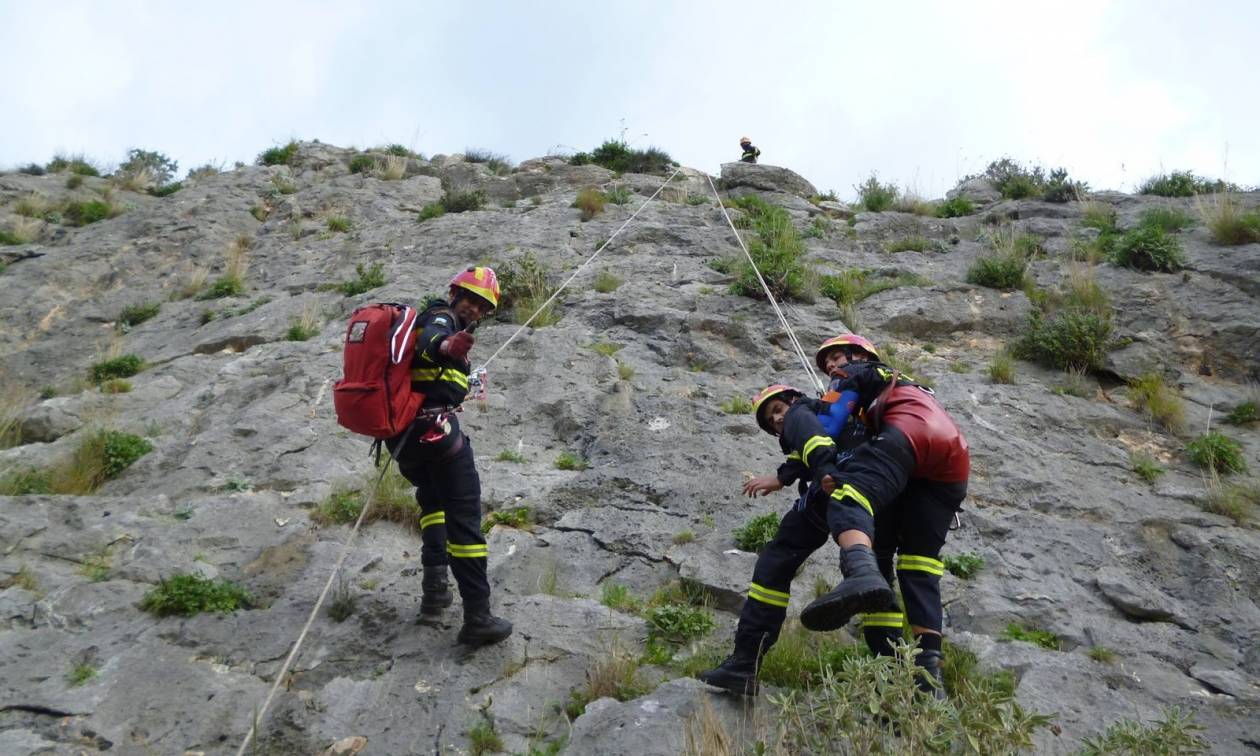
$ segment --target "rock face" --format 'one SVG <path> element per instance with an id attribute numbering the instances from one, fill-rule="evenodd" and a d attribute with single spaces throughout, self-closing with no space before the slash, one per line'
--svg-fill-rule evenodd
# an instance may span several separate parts
<path id="1" fill-rule="evenodd" d="M 22 228 L 34 241 L 0 249 L 1 475 L 73 461 L 82 441 L 103 427 L 145 436 L 154 449 L 89 495 L 0 496 L 0 753 L 231 753 L 243 737 L 348 539 L 348 525 L 319 525 L 310 515 L 337 491 L 368 488 L 375 477 L 366 442 L 335 424 L 329 390 L 340 373 L 344 318 L 361 302 L 412 301 L 443 291 L 453 272 L 476 260 L 511 267 L 536 258 L 554 287 L 611 235 L 664 180 L 540 157 L 500 176 L 459 156 L 406 161 L 398 181 L 349 170 L 355 151 L 304 143 L 292 166 L 248 167 L 198 180 L 165 199 L 113 189 L 118 216 L 79 228 L 26 216 L 33 205 L 103 197 L 103 178 L 68 190 L 64 176 L 0 175 L 0 229 Z M 556 324 L 519 331 L 508 310 L 476 331 L 475 364 L 512 339 L 491 364 L 488 399 L 467 404 L 460 419 L 476 450 L 487 510 L 528 509 L 530 522 L 488 531 L 494 607 L 517 627 L 506 643 L 470 652 L 455 645 L 459 605 L 431 624 L 414 623 L 420 591 L 417 533 L 398 523 L 373 521 L 359 532 L 336 582 L 354 611 L 340 623 L 322 611 L 263 723 L 260 753 L 416 753 L 466 751 L 491 729 L 508 753 L 560 747 L 569 753 L 683 753 L 705 723 L 739 738 L 748 712 L 669 666 L 645 664 L 623 701 L 596 697 L 571 724 L 564 713 L 618 657 L 641 658 L 649 624 L 633 604 L 680 577 L 712 595 L 718 630 L 680 653 L 725 654 L 756 556 L 736 550 L 731 531 L 758 515 L 787 512 L 793 497 L 741 498 L 741 480 L 773 471 L 783 457 L 747 414 L 724 411 L 771 381 L 808 382 L 768 304 L 729 293 L 734 276 L 714 261 L 740 254 L 703 174 L 686 169 L 561 294 Z M 1189 264 L 1178 274 L 1145 273 L 1099 264 L 1089 273 L 1112 301 L 1116 344 L 1101 375 L 1082 379 L 1019 361 L 1012 385 L 989 380 L 992 357 L 1024 332 L 1034 303 L 1021 291 L 1006 293 L 967 284 L 967 270 L 990 251 L 991 215 L 1043 243 L 1027 274 L 1041 289 L 1062 289 L 1088 272 L 1073 260 L 1083 207 L 1004 201 L 990 212 L 948 220 L 859 212 L 847 227 L 804 200 L 815 189 L 788 169 L 735 163 L 723 167 L 723 185 L 786 207 L 816 272 L 854 276 L 879 290 L 844 311 L 826 297 L 789 304 L 786 316 L 806 350 L 853 325 L 933 387 L 971 443 L 973 473 L 960 529 L 950 533 L 946 554 L 975 553 L 986 563 L 972 580 L 945 574 L 946 633 L 988 667 L 1012 670 L 1022 705 L 1054 716 L 1058 730 L 1038 734 L 1037 750 L 1066 753 L 1119 719 L 1151 719 L 1172 705 L 1195 714 L 1215 752 L 1252 749 L 1260 664 L 1260 534 L 1204 507 L 1208 492 L 1184 445 L 1209 424 L 1238 441 L 1253 471 L 1260 456 L 1257 425 L 1222 426 L 1222 414 L 1251 398 L 1260 363 L 1260 245 L 1218 248 L 1200 226 L 1179 233 Z M 156 619 L 137 607 L 154 585 L 178 572 L 239 581 L 258 599 L 251 610 Z M 1152 371 L 1182 393 L 1187 432 L 1167 432 L 1136 409 L 1123 380 Z M 794 583 L 789 615 L 839 576 L 831 544 L 812 557 Z M 87 378 L 92 364 L 123 353 L 145 360 L 126 391 L 106 393 Z M 486 208 L 417 222 L 417 211 L 442 196 L 444 185 L 486 194 Z M 1191 202 L 1100 194 L 1126 228 L 1154 204 L 1193 211 Z M 625 198 L 584 223 L 573 199 L 591 185 Z M 1002 639 L 1010 623 L 1055 633 L 1062 651 Z M 1131 453 L 1149 454 L 1167 472 L 1149 484 L 1132 472 Z M 385 283 L 347 297 L 339 286 L 379 266 Z M 243 265 L 242 290 L 208 298 L 230 264 Z M 153 318 L 123 325 L 124 308 L 157 305 Z M 923 237 L 922 251 L 886 252 L 905 237 Z M 562 452 L 585 460 L 584 469 L 558 469 Z M 295 326 L 310 327 L 312 338 L 292 341 Z M 1237 196 L 1245 209 L 1260 204 L 1255 193 Z"/>

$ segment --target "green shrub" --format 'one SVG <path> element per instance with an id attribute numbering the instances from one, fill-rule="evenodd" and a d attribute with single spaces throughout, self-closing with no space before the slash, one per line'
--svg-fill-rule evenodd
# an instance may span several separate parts
<path id="1" fill-rule="evenodd" d="M 911 251 L 922 252 L 930 247 L 929 241 L 924 237 L 920 235 L 914 235 L 895 240 L 885 245 L 885 251 L 889 253 L 895 253 L 907 251 Z"/>
<path id="2" fill-rule="evenodd" d="M 830 221 L 825 217 L 821 216 L 817 216 L 802 235 L 808 238 L 824 238 L 830 229 Z"/>
<path id="3" fill-rule="evenodd" d="M 95 677 L 98 674 L 96 668 L 89 664 L 85 663 L 78 663 L 73 665 L 67 676 L 67 680 L 71 687 L 76 687 L 84 684 Z"/>
<path id="4" fill-rule="evenodd" d="M 1142 270 L 1174 272 L 1184 267 L 1185 259 L 1178 239 L 1158 226 L 1142 226 L 1125 233 L 1116 243 L 1111 256 L 1115 262 L 1126 267 Z"/>
<path id="5" fill-rule="evenodd" d="M 641 600 L 631 594 L 627 586 L 611 581 L 605 581 L 601 587 L 601 604 L 615 610 L 637 615 L 643 608 Z"/>
<path id="6" fill-rule="evenodd" d="M 301 322 L 292 324 L 286 333 L 286 340 L 291 341 L 303 342 L 312 338 L 318 334 L 318 328 L 305 325 Z"/>
<path id="7" fill-rule="evenodd" d="M 1228 517 L 1238 525 L 1243 526 L 1254 519 L 1257 506 L 1260 506 L 1260 484 L 1242 482 L 1228 484 L 1210 483 L 1208 493 L 1201 503 L 1205 511 Z"/>
<path id="8" fill-rule="evenodd" d="M 1027 259 L 1021 254 L 1000 254 L 980 257 L 969 267 L 966 277 L 968 283 L 1000 290 L 1012 290 L 1022 288 L 1025 284 L 1026 279 Z"/>
<path id="9" fill-rule="evenodd" d="M 69 172 L 77 175 L 99 177 L 100 173 L 97 167 L 82 155 L 63 155 L 57 154 L 46 166 L 47 172 L 54 173 Z"/>
<path id="10" fill-rule="evenodd" d="M 607 200 L 606 196 L 597 189 L 585 188 L 578 191 L 576 198 L 572 206 L 581 210 L 581 221 L 587 221 L 604 211 Z"/>
<path id="11" fill-rule="evenodd" d="M 50 494 L 54 492 L 51 471 L 34 468 L 20 468 L 5 473 L 0 479 L 0 496 L 12 496 Z"/>
<path id="12" fill-rule="evenodd" d="M 503 740 L 495 729 L 493 722 L 484 719 L 468 729 L 469 747 L 469 756 L 483 756 L 487 754 L 503 752 L 505 748 Z"/>
<path id="13" fill-rule="evenodd" d="M 1078 756 L 1114 756 L 1120 753 L 1129 756 L 1181 755 L 1201 754 L 1209 752 L 1209 744 L 1197 734 L 1204 729 L 1194 721 L 1193 714 L 1183 714 L 1175 707 L 1165 711 L 1161 719 L 1147 726 L 1132 720 L 1122 720 L 1114 723 L 1101 735 L 1085 738 Z"/>
<path id="14" fill-rule="evenodd" d="M 1231 246 L 1252 243 L 1260 243 L 1260 208 L 1244 213 L 1235 202 L 1226 195 L 1200 205 L 1200 212 L 1215 242 L 1222 245 Z"/>
<path id="15" fill-rule="evenodd" d="M 735 204 L 746 213 L 757 236 L 747 247 L 772 294 L 778 299 L 791 299 L 808 302 L 813 300 L 813 288 L 816 276 L 804 260 L 805 246 L 786 211 L 757 197 L 749 195 L 736 200 Z M 757 299 L 763 299 L 765 295 L 752 265 L 742 260 L 738 265 L 737 281 L 731 287 L 731 292 Z"/>
<path id="16" fill-rule="evenodd" d="M 48 172 L 43 166 L 32 162 L 18 168 L 16 172 L 23 175 L 42 176 Z"/>
<path id="17" fill-rule="evenodd" d="M 1237 191 L 1238 187 L 1218 179 L 1214 180 L 1198 177 L 1189 171 L 1175 171 L 1168 174 L 1160 174 L 1146 179 L 1138 188 L 1138 194 L 1155 195 L 1165 197 L 1189 197 L 1200 194 L 1207 194 L 1228 191 Z"/>
<path id="18" fill-rule="evenodd" d="M 0 228 L 0 244 L 13 246 L 28 243 L 29 240 L 22 237 L 12 232 Z"/>
<path id="19" fill-rule="evenodd" d="M 243 294 L 245 289 L 243 280 L 238 275 L 226 274 L 216 279 L 203 293 L 197 297 L 201 300 L 208 300 L 239 296 Z"/>
<path id="20" fill-rule="evenodd" d="M 1088 185 L 1082 182 L 1069 180 L 1066 169 L 1059 168 L 1051 171 L 1049 179 L 1042 188 L 1042 198 L 1049 202 L 1063 203 L 1071 201 L 1081 201 L 1088 190 Z"/>
<path id="21" fill-rule="evenodd" d="M 1102 367 L 1111 339 L 1113 326 L 1110 318 L 1081 307 L 1068 307 L 1048 315 L 1039 310 L 1031 312 L 1025 335 L 1013 345 L 1013 356 L 1034 361 L 1053 368 L 1096 371 Z"/>
<path id="22" fill-rule="evenodd" d="M 660 149 L 653 147 L 643 150 L 632 149 L 622 140 L 608 140 L 589 153 L 579 152 L 570 159 L 570 165 L 582 165 L 593 163 L 618 173 L 649 173 L 662 174 L 672 170 L 673 162 L 669 155 Z"/>
<path id="23" fill-rule="evenodd" d="M 733 533 L 735 545 L 741 550 L 756 553 L 760 553 L 764 547 L 772 541 L 777 534 L 781 516 L 774 513 L 769 513 L 754 518 L 738 528 Z"/>
<path id="24" fill-rule="evenodd" d="M 366 502 L 371 499 L 371 507 L 364 519 L 364 525 L 376 521 L 387 521 L 397 523 L 413 530 L 419 531 L 420 509 L 414 497 L 414 487 L 395 469 L 386 474 L 378 487 L 376 473 L 367 473 L 360 487 L 340 488 L 332 492 L 329 498 L 310 511 L 310 519 L 320 525 L 349 524 L 357 520 Z"/>
<path id="25" fill-rule="evenodd" d="M 1239 404 L 1228 413 L 1225 418 L 1225 422 L 1235 425 L 1243 425 L 1254 423 L 1260 419 L 1260 413 L 1258 413 L 1256 400 L 1249 400 Z"/>
<path id="26" fill-rule="evenodd" d="M 1008 351 L 1001 350 L 994 354 L 988 370 L 990 380 L 995 384 L 1013 384 L 1015 380 L 1015 368 L 1014 359 Z"/>
<path id="27" fill-rule="evenodd" d="M 496 456 L 496 460 L 521 464 L 527 462 L 527 458 L 521 453 L 517 451 L 505 449 Z"/>
<path id="28" fill-rule="evenodd" d="M 505 175 L 511 172 L 512 165 L 508 155 L 496 153 L 486 149 L 476 148 L 466 148 L 464 154 L 465 160 L 470 163 L 485 163 L 491 172 L 497 175 Z"/>
<path id="29" fill-rule="evenodd" d="M 1217 432 L 1209 431 L 1187 444 L 1187 451 L 1192 461 L 1201 467 L 1220 473 L 1242 473 L 1246 471 L 1246 465 L 1241 445 L 1236 441 Z"/>
<path id="30" fill-rule="evenodd" d="M 445 212 L 456 213 L 479 210 L 485 205 L 485 193 L 479 189 L 465 192 L 453 192 L 447 191 L 439 201 Z"/>
<path id="31" fill-rule="evenodd" d="M 736 415 L 746 414 L 751 412 L 752 406 L 748 399 L 740 395 L 736 395 L 723 402 L 721 408 L 724 413 Z"/>
<path id="32" fill-rule="evenodd" d="M 532 531 L 534 526 L 532 512 L 528 506 L 521 506 L 487 513 L 480 527 L 482 533 L 487 534 L 496 525 L 502 525 L 519 530 Z"/>
<path id="33" fill-rule="evenodd" d="M 446 212 L 445 208 L 440 201 L 439 202 L 431 203 L 424 206 L 418 215 L 418 221 L 421 222 L 443 216 Z"/>
<path id="34" fill-rule="evenodd" d="M 969 579 L 975 576 L 985 565 L 985 560 L 978 555 L 970 552 L 966 552 L 955 555 L 944 555 L 943 560 L 946 569 L 952 574 L 962 579 Z"/>
<path id="35" fill-rule="evenodd" d="M 93 364 L 90 369 L 89 374 L 92 381 L 98 384 L 106 380 L 114 378 L 125 378 L 133 376 L 142 371 L 145 367 L 144 362 L 141 358 L 133 354 L 128 354 Z"/>
<path id="36" fill-rule="evenodd" d="M 937 217 L 944 218 L 949 218 L 960 217 L 970 215 L 975 212 L 975 204 L 969 199 L 962 196 L 958 196 L 951 199 L 946 200 L 936 207 L 936 213 Z"/>
<path id="37" fill-rule="evenodd" d="M 536 316 L 530 325 L 538 328 L 553 325 L 559 321 L 560 314 L 554 301 L 539 310 L 554 292 L 548 282 L 549 271 L 530 250 L 516 261 L 496 267 L 501 288 L 499 310 L 511 312 L 516 323 L 523 324 L 537 311 Z"/>
<path id="38" fill-rule="evenodd" d="M 1161 375 L 1151 372 L 1129 381 L 1130 397 L 1136 408 L 1144 412 L 1150 418 L 1174 433 L 1179 432 L 1185 428 L 1185 410 L 1183 401 L 1175 388 L 1166 385 Z"/>
<path id="39" fill-rule="evenodd" d="M 94 200 L 83 202 L 70 202 L 65 205 L 62 212 L 67 223 L 76 226 L 83 226 L 109 218 L 111 211 L 111 206 L 106 202 L 99 200 Z"/>
<path id="40" fill-rule="evenodd" d="M 341 284 L 338 289 L 347 297 L 355 296 L 385 285 L 386 280 L 381 263 L 375 263 L 366 268 L 361 264 L 356 264 L 356 277 Z"/>
<path id="41" fill-rule="evenodd" d="M 1086 204 L 1081 225 L 1088 228 L 1093 228 L 1106 233 L 1114 232 L 1116 228 L 1116 210 L 1109 205 L 1099 202 L 1091 202 Z"/>
<path id="42" fill-rule="evenodd" d="M 368 155 L 355 155 L 349 162 L 348 168 L 351 174 L 363 173 L 372 171 L 376 165 L 376 159 Z"/>
<path id="43" fill-rule="evenodd" d="M 148 191 L 149 194 L 156 197 L 164 197 L 169 196 L 181 190 L 183 186 L 181 182 L 171 182 L 152 187 Z"/>
<path id="44" fill-rule="evenodd" d="M 1060 641 L 1058 636 L 1048 631 L 1025 627 L 1015 623 L 1008 623 L 1001 637 L 1006 640 L 1029 642 L 1040 647 L 1052 650 L 1061 650 Z"/>
<path id="45" fill-rule="evenodd" d="M 1092 646 L 1088 653 L 1089 657 L 1094 661 L 1105 664 L 1110 664 L 1114 663 L 1116 656 L 1115 652 L 1107 648 L 1099 646 Z"/>
<path id="46" fill-rule="evenodd" d="M 588 462 L 572 452 L 565 451 L 560 454 L 555 461 L 555 468 L 562 470 L 581 471 L 589 468 Z"/>
<path id="47" fill-rule="evenodd" d="M 299 147 L 297 141 L 292 140 L 282 147 L 276 147 L 270 148 L 260 153 L 257 159 L 258 164 L 267 166 L 280 165 L 290 165 L 297 154 Z"/>
<path id="48" fill-rule="evenodd" d="M 204 612 L 228 613 L 240 608 L 249 608 L 254 604 L 251 595 L 241 586 L 226 580 L 212 580 L 191 574 L 177 574 L 161 581 L 143 597 L 139 608 L 160 617 L 175 615 L 191 616 Z"/>
<path id="49" fill-rule="evenodd" d="M 118 318 L 118 322 L 123 326 L 129 328 L 140 324 L 154 317 L 158 314 L 160 307 L 160 303 L 144 303 L 128 306 L 123 309 Z"/>
<path id="50" fill-rule="evenodd" d="M 693 531 L 689 530 L 679 531 L 672 539 L 672 543 L 676 545 L 682 545 L 693 542 L 695 539 L 695 535 Z"/>
<path id="51" fill-rule="evenodd" d="M 380 151 L 393 156 L 420 159 L 424 158 L 417 153 L 400 144 L 395 143 L 379 148 Z"/>
<path id="52" fill-rule="evenodd" d="M 122 176 L 137 176 L 147 171 L 155 185 L 163 185 L 168 183 L 178 171 L 178 163 L 160 152 L 137 149 L 131 149 L 128 153 L 128 158 L 119 167 L 117 173 Z"/>
<path id="53" fill-rule="evenodd" d="M 1028 168 L 1008 157 L 1004 157 L 989 164 L 982 175 L 1005 199 L 1039 198 L 1043 193 L 1047 184 L 1044 169 L 1039 166 Z M 1066 182 L 1066 171 L 1062 177 Z"/>
<path id="54" fill-rule="evenodd" d="M 623 279 L 608 271 L 600 271 L 597 275 L 594 284 L 595 291 L 601 293 L 610 293 L 620 287 L 623 283 Z"/>
<path id="55" fill-rule="evenodd" d="M 634 195 L 628 187 L 623 185 L 616 185 L 606 193 L 606 197 L 607 201 L 617 205 L 626 205 Z"/>
<path id="56" fill-rule="evenodd" d="M 344 216 L 331 216 L 327 218 L 327 229 L 332 232 L 343 233 L 348 232 L 351 228 L 351 223 L 350 219 Z"/>
<path id="57" fill-rule="evenodd" d="M 145 439 L 135 435 L 117 431 L 106 431 L 100 436 L 102 448 L 102 471 L 105 479 L 113 479 L 153 449 L 152 444 Z"/>
<path id="58" fill-rule="evenodd" d="M 1189 214 L 1178 208 L 1161 206 L 1147 209 L 1140 214 L 1140 225 L 1144 227 L 1158 228 L 1169 233 L 1178 232 L 1194 225 L 1195 219 Z"/>
<path id="59" fill-rule="evenodd" d="M 897 200 L 900 193 L 896 186 L 892 184 L 880 184 L 877 175 L 873 174 L 862 184 L 853 187 L 858 195 L 857 205 L 860 209 L 871 212 L 882 212 L 892 209 Z"/>
<path id="60" fill-rule="evenodd" d="M 592 350 L 606 357 L 611 357 L 625 345 L 609 342 L 596 342 L 589 345 Z"/>
<path id="61" fill-rule="evenodd" d="M 902 286 L 929 286 L 931 281 L 916 275 L 887 270 L 875 271 L 860 269 L 848 269 L 836 275 L 823 275 L 820 280 L 820 290 L 823 295 L 834 300 L 839 306 L 854 305 L 875 294 Z"/>
<path id="62" fill-rule="evenodd" d="M 1158 477 L 1166 472 L 1156 459 L 1148 454 L 1140 452 L 1131 452 L 1129 455 L 1129 462 L 1131 470 L 1146 482 L 1153 483 Z"/>
<path id="63" fill-rule="evenodd" d="M 678 604 L 667 604 L 649 609 L 645 614 L 648 630 L 648 641 L 664 642 L 680 645 L 708 634 L 715 628 L 716 624 L 712 614 L 703 608 Z"/>

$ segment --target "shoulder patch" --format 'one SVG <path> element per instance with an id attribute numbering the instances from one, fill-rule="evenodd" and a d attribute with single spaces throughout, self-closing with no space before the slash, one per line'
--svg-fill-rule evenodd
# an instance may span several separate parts
<path id="1" fill-rule="evenodd" d="M 439 315 L 433 318 L 433 322 L 442 325 L 450 325 L 449 320 L 444 316 Z"/>

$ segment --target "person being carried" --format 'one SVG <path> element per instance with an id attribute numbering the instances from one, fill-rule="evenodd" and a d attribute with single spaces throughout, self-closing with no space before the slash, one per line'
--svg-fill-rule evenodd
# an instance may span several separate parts
<path id="1" fill-rule="evenodd" d="M 852 407 L 861 413 L 872 435 L 841 467 L 818 482 L 829 495 L 826 512 L 828 530 L 840 546 L 842 581 L 835 589 L 811 603 L 801 614 L 801 623 L 810 630 L 825 631 L 841 628 L 854 614 L 890 612 L 895 603 L 890 584 L 893 552 L 907 619 L 920 650 L 914 661 L 922 670 L 921 687 L 942 698 L 942 611 L 939 582 L 945 568 L 940 556 L 950 522 L 965 498 L 969 473 L 969 450 L 963 435 L 929 389 L 907 380 L 881 362 L 850 363 L 838 372 L 836 390 L 857 395 Z M 881 537 L 887 532 L 893 541 Z"/>
<path id="2" fill-rule="evenodd" d="M 418 335 L 411 373 L 412 389 L 425 397 L 412 428 L 385 443 L 404 477 L 416 487 L 416 499 L 420 506 L 422 582 L 421 618 L 435 617 L 454 602 L 447 583 L 448 566 L 455 579 L 463 604 L 463 624 L 457 635 L 458 642 L 476 647 L 502 641 L 512 633 L 511 622 L 491 615 L 487 563 L 488 549 L 481 531 L 480 483 L 470 439 L 461 431 L 456 413 L 468 392 L 470 365 L 468 354 L 474 343 L 471 328 L 497 306 L 500 291 L 495 272 L 490 267 L 470 267 L 454 276 L 449 285 L 449 301 L 432 300 L 417 321 Z"/>
<path id="3" fill-rule="evenodd" d="M 761 153 L 759 149 L 753 146 L 749 137 L 745 136 L 741 138 L 740 143 L 742 150 L 740 161 L 750 163 L 757 163 L 757 160 Z"/>

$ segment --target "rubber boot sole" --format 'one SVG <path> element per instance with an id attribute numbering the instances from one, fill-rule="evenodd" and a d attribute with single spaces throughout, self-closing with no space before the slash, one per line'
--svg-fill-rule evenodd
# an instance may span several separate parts
<path id="1" fill-rule="evenodd" d="M 855 614 L 881 611 L 893 601 L 893 593 L 887 582 L 878 574 L 845 578 L 837 588 L 808 605 L 801 613 L 800 620 L 803 626 L 812 631 L 830 631 L 842 628 Z"/>
<path id="2" fill-rule="evenodd" d="M 697 677 L 701 682 L 733 694 L 748 697 L 756 697 L 758 693 L 758 682 L 756 678 L 746 679 L 729 677 L 714 670 L 709 672 L 702 672 Z"/>

